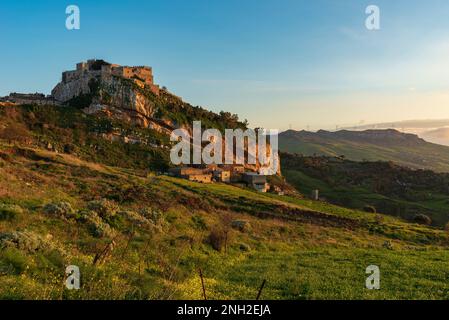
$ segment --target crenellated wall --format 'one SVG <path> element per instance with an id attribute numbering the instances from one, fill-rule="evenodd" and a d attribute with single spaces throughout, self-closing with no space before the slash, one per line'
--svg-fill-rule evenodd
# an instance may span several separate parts
<path id="1" fill-rule="evenodd" d="M 52 92 L 52 96 L 58 101 L 65 102 L 81 94 L 90 94 L 89 83 L 90 79 L 109 80 L 113 76 L 121 77 L 132 80 L 141 87 L 148 87 L 154 94 L 158 95 L 160 94 L 160 90 L 159 86 L 155 85 L 153 77 L 152 68 L 147 66 L 135 66 L 137 67 L 122 66 L 115 64 L 111 64 L 102 60 L 89 60 L 86 62 L 81 62 L 76 64 L 76 70 L 66 71 L 62 73 L 62 82 L 55 87 Z"/>

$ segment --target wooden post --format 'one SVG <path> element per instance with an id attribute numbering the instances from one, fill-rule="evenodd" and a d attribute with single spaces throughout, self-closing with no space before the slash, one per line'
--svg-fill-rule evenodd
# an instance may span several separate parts
<path id="1" fill-rule="evenodd" d="M 266 280 L 264 279 L 260 288 L 258 294 L 256 298 L 256 300 L 259 300 L 261 294 L 266 282 Z"/>
<path id="2" fill-rule="evenodd" d="M 199 272 L 201 280 L 202 288 L 203 292 L 204 300 L 207 300 L 206 291 L 205 287 L 204 282 L 203 276 L 201 268 L 199 268 Z"/>
<path id="3" fill-rule="evenodd" d="M 93 263 L 93 265 L 95 265 L 103 263 L 105 261 L 109 254 L 111 254 L 115 246 L 116 242 L 115 240 L 118 238 L 118 235 L 108 243 L 102 251 L 97 253 L 94 258 Z"/>

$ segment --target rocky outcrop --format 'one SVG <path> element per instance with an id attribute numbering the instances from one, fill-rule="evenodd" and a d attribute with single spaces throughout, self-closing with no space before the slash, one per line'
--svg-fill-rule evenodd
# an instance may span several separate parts
<path id="1" fill-rule="evenodd" d="M 77 97 L 81 95 L 86 95 L 91 94 L 91 89 L 89 85 L 93 81 L 100 80 L 95 75 L 91 74 L 85 74 L 79 78 L 72 81 L 65 82 L 63 81 L 57 84 L 52 91 L 52 95 L 56 100 L 62 102 L 60 103 L 65 103 L 72 99 Z"/>
<path id="2" fill-rule="evenodd" d="M 134 124 L 156 130 L 163 133 L 170 133 L 172 128 L 168 123 L 154 118 L 154 114 L 156 109 L 154 99 L 160 92 L 157 86 L 152 83 L 152 77 L 145 79 L 138 77 L 134 78 L 130 75 L 124 76 L 119 75 L 116 70 L 123 72 L 123 67 L 117 67 L 101 60 L 90 60 L 91 62 L 78 64 L 76 71 L 67 71 L 63 73 L 62 81 L 56 85 L 52 92 L 52 96 L 58 101 L 62 103 L 69 103 L 75 99 L 83 98 L 81 107 L 83 107 L 85 112 L 89 114 L 93 114 L 99 112 L 103 112 L 124 121 L 128 121 Z M 148 72 L 149 67 L 135 67 L 136 71 L 142 69 Z M 80 106 L 78 100 L 76 106 Z"/>

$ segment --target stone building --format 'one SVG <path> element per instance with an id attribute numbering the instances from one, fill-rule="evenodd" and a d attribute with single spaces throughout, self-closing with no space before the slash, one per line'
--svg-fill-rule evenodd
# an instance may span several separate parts
<path id="1" fill-rule="evenodd" d="M 231 182 L 231 173 L 229 170 L 225 170 L 220 168 L 217 169 L 213 171 L 213 176 L 216 181 L 221 182 L 227 183 Z"/>
<path id="2" fill-rule="evenodd" d="M 251 187 L 260 192 L 267 192 L 269 187 L 266 176 L 265 175 L 261 175 L 253 172 L 245 172 L 242 177 L 243 181 L 247 184 L 247 186 Z"/>
<path id="3" fill-rule="evenodd" d="M 132 80 L 137 86 L 149 88 L 155 95 L 159 95 L 160 91 L 159 86 L 154 84 L 152 68 L 147 66 L 137 66 L 133 67 L 114 64 L 109 63 L 103 60 L 95 60 L 93 59 L 86 62 L 81 62 L 76 65 L 76 70 L 66 71 L 62 73 L 62 80 L 52 91 L 52 96 L 57 100 L 61 102 L 66 102 L 76 96 L 83 94 L 91 93 L 90 92 L 89 84 L 91 79 L 107 80 L 114 76 Z"/>
<path id="4" fill-rule="evenodd" d="M 173 168 L 169 169 L 169 173 L 174 176 L 192 181 L 204 183 L 211 183 L 212 181 L 212 174 L 204 171 L 204 170 L 196 168 L 188 167 L 175 167 L 177 168 Z"/>
<path id="5" fill-rule="evenodd" d="M 5 97 L 2 97 L 0 100 L 1 102 L 15 104 L 27 104 L 48 105 L 60 105 L 60 103 L 50 96 L 46 96 L 45 94 L 39 93 L 29 94 L 21 93 L 17 93 L 13 92 L 15 93 L 10 93 L 10 95 Z"/>

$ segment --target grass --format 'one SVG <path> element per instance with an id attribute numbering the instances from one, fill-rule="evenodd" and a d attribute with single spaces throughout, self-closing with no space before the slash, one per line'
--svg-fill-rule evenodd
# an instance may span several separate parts
<path id="1" fill-rule="evenodd" d="M 447 282 L 449 271 L 445 267 L 448 256 L 447 251 L 437 252 L 406 251 L 396 252 L 385 249 L 346 249 L 325 247 L 302 250 L 290 248 L 282 248 L 273 252 L 259 252 L 251 255 L 239 262 L 238 266 L 232 266 L 228 269 L 222 270 L 211 280 L 211 297 L 226 297 L 234 299 L 253 299 L 257 294 L 257 284 L 266 279 L 268 285 L 263 293 L 263 299 L 419 299 L 449 299 L 449 286 Z M 378 265 L 381 271 L 381 290 L 366 290 L 365 283 L 367 275 L 364 270 L 370 265 Z"/>
<path id="2" fill-rule="evenodd" d="M 4 250 L 0 256 L 0 298 L 8 299 L 202 299 L 198 268 L 202 268 L 209 297 L 213 299 L 254 299 L 262 280 L 268 280 L 262 296 L 266 299 L 448 299 L 446 262 L 449 257 L 447 249 L 448 234 L 438 229 L 415 225 L 387 216 L 382 216 L 382 222 L 376 222 L 377 214 L 370 214 L 327 204 L 293 197 L 264 194 L 223 184 L 201 184 L 164 176 L 144 175 L 136 171 L 87 162 L 74 157 L 36 150 L 46 160 L 39 160 L 13 155 L 9 161 L 5 161 L 0 172 L 1 202 L 10 205 L 18 205 L 24 209 L 11 220 L 0 221 L 0 231 L 28 230 L 50 239 L 64 254 L 53 251 L 32 253 L 13 248 Z M 162 231 L 150 232 L 136 225 L 132 226 L 122 218 L 111 224 L 118 233 L 115 250 L 104 265 L 92 266 L 93 256 L 104 248 L 111 239 L 93 237 L 83 225 L 56 217 L 45 216 L 41 208 L 46 203 L 65 200 L 71 203 L 75 209 L 86 208 L 88 200 L 101 195 L 123 200 L 117 202 L 121 210 L 136 210 L 144 205 L 163 210 L 165 222 Z M 362 227 L 356 230 L 306 223 L 273 218 L 260 219 L 256 212 L 279 207 L 295 208 L 363 221 Z M 214 251 L 205 241 L 212 227 L 220 224 L 225 213 L 236 220 L 246 220 L 251 226 L 250 232 L 231 231 L 228 253 Z M 69 264 L 79 265 L 84 279 L 82 290 L 74 292 L 63 288 L 64 267 Z M 365 288 L 365 268 L 372 263 L 381 268 L 381 290 L 370 291 Z M 134 189 L 145 191 L 124 198 L 116 197 L 115 192 Z M 386 241 L 392 242 L 393 251 L 383 247 Z M 129 244 L 129 232 L 132 228 L 136 232 Z M 10 147 L 3 145 L 0 149 L 6 152 Z M 237 210 L 244 203 L 251 204 Z"/>
<path id="3" fill-rule="evenodd" d="M 367 213 L 301 197 L 258 193 L 252 190 L 224 184 L 202 184 L 156 174 L 153 167 L 143 165 L 146 160 L 140 159 L 134 167 L 133 160 L 150 150 L 131 150 L 125 146 L 83 139 L 83 130 L 70 128 L 71 120 L 95 127 L 106 124 L 87 117 L 84 122 L 81 114 L 68 109 L 60 113 L 49 113 L 46 123 L 60 122 L 78 139 L 90 142 L 78 147 L 78 152 L 66 154 L 44 150 L 41 145 L 30 145 L 0 140 L 0 299 L 203 299 L 198 269 L 203 271 L 209 299 L 254 299 L 263 280 L 268 280 L 261 298 L 268 299 L 448 299 L 448 273 L 447 269 L 449 234 L 440 228 L 413 224 L 399 218 L 378 214 Z M 80 291 L 70 291 L 64 288 L 64 273 L 67 265 L 78 265 L 81 271 L 82 285 Z M 93 201 L 106 199 L 117 206 L 116 215 L 102 212 L 102 217 L 90 214 L 91 220 L 83 220 Z M 372 264 L 379 265 L 381 272 L 381 289 L 373 291 L 365 289 L 366 267 Z M 213 249 L 206 239 L 216 227 L 228 231 L 227 249 L 220 252 Z M 51 214 L 43 210 L 48 203 L 68 202 L 75 214 Z M 320 182 L 292 172 L 291 176 L 309 187 Z M 243 231 L 229 227 L 229 221 L 245 221 L 249 227 Z M 111 228 L 111 234 L 95 234 L 92 230 L 93 225 Z M 58 139 L 56 131 L 42 129 L 41 133 L 47 140 Z M 103 146 L 112 159 L 97 154 L 98 146 Z M 102 263 L 93 264 L 96 255 L 107 251 Z M 32 109 L 36 118 L 43 117 L 42 110 Z M 4 241 L 5 237 L 18 237 L 13 241 Z M 445 206 L 442 198 L 435 206 Z M 26 112 L 16 117 L 29 117 Z M 326 185 L 319 185 L 320 189 L 326 191 Z"/>
<path id="4" fill-rule="evenodd" d="M 373 134 L 369 139 L 367 135 L 364 139 L 359 136 L 360 132 L 355 132 L 342 135 L 342 132 L 334 132 L 318 133 L 306 132 L 308 133 L 288 131 L 280 135 L 279 146 L 280 150 L 284 152 L 303 154 L 307 156 L 320 155 L 335 157 L 343 155 L 348 159 L 356 161 L 392 161 L 401 165 L 418 169 L 424 168 L 439 172 L 448 172 L 449 148 L 445 146 L 422 141 L 417 137 L 410 137 L 406 138 L 398 132 L 387 135 L 384 131 L 382 136 L 377 138 Z"/>
<path id="5" fill-rule="evenodd" d="M 338 205 L 361 210 L 367 205 L 375 207 L 379 211 L 393 216 L 411 221 L 418 214 L 424 214 L 430 217 L 433 225 L 444 226 L 449 221 L 447 191 L 445 187 L 448 178 L 447 174 L 438 174 L 431 172 L 427 175 L 418 171 L 405 171 L 401 168 L 392 167 L 390 173 L 382 169 L 382 162 L 376 169 L 376 163 L 369 163 L 372 168 L 365 168 L 358 163 L 345 161 L 335 161 L 331 160 L 321 168 L 309 166 L 300 161 L 296 163 L 287 163 L 283 170 L 288 182 L 295 186 L 300 192 L 309 196 L 313 190 L 318 189 L 320 193 L 320 197 Z M 376 191 L 377 186 L 383 186 L 382 191 Z M 319 162 L 323 158 L 317 158 Z M 406 174 L 410 177 L 405 179 Z M 299 157 L 295 159 L 303 159 Z"/>

